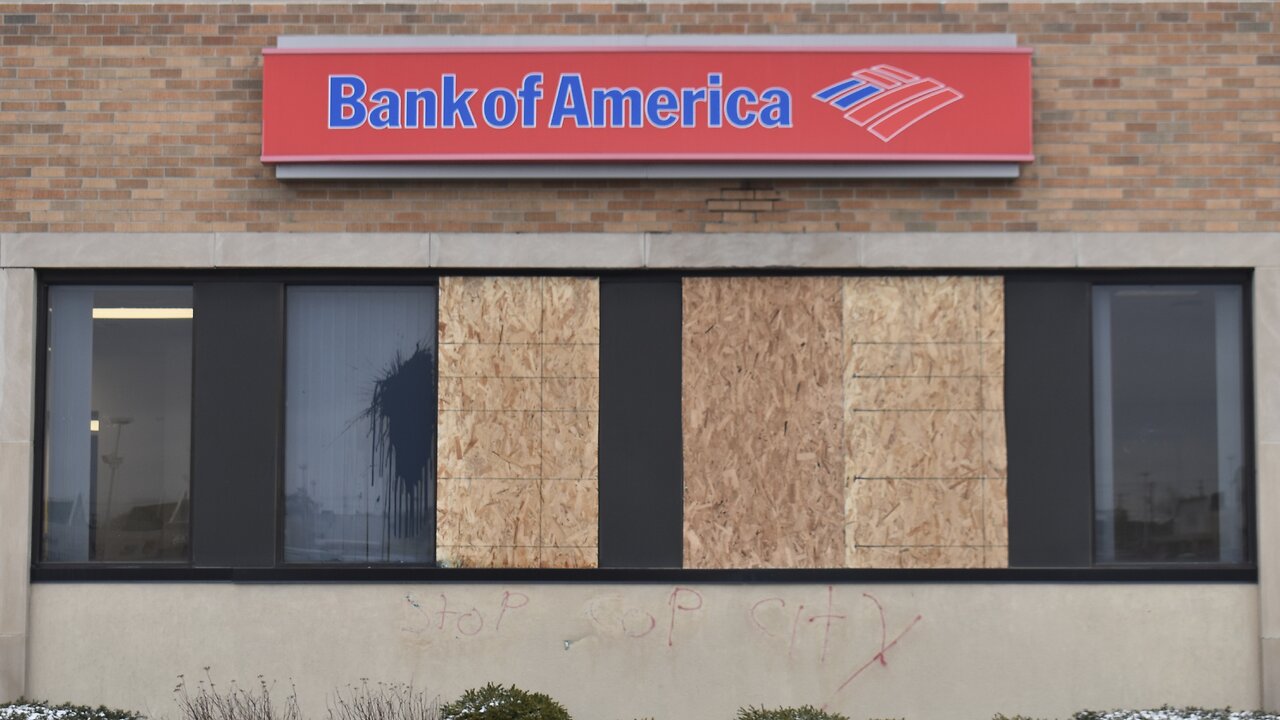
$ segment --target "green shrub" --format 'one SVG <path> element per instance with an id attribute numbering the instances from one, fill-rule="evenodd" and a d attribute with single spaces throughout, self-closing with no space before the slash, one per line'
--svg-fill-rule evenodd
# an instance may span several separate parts
<path id="1" fill-rule="evenodd" d="M 441 720 L 573 720 L 563 706 L 545 694 L 528 692 L 512 686 L 508 688 L 490 682 L 484 687 L 468 690 L 457 700 L 440 708 Z"/>
<path id="2" fill-rule="evenodd" d="M 769 709 L 752 707 L 740 708 L 735 720 L 849 720 L 845 715 L 830 713 L 807 705 L 802 707 Z"/>
<path id="3" fill-rule="evenodd" d="M 52 705 L 46 702 L 28 701 L 21 698 L 14 703 L 0 703 L 0 720 L 141 720 L 144 716 L 140 713 L 108 708 L 104 706 L 94 707 L 68 704 Z"/>

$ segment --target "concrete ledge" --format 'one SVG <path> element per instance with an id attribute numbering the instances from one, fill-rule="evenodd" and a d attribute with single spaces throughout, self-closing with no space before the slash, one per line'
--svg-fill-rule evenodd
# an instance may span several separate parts
<path id="1" fill-rule="evenodd" d="M 1280 233 L 1237 233 L 1214 232 L 1206 233 L 1074 233 L 1078 249 L 1077 263 L 1081 267 L 1255 267 L 1280 265 Z"/>
<path id="2" fill-rule="evenodd" d="M 748 233 L 720 234 L 664 234 L 652 233 L 645 236 L 647 247 L 645 266 L 653 268 L 833 268 L 861 266 L 861 238 L 855 234 L 830 233 L 814 234 Z"/>
<path id="3" fill-rule="evenodd" d="M 895 268 L 902 269 L 1081 268 L 1249 268 L 1280 267 L 1280 233 L 651 233 L 17 233 L 0 235 L 0 267 L 22 268 L 181 269 L 240 268 L 365 268 L 584 269 L 786 269 Z"/>
<path id="4" fill-rule="evenodd" d="M 214 262 L 217 267 L 238 268 L 277 268 L 281 267 L 334 268 L 370 267 L 375 268 L 422 268 L 431 266 L 429 234 L 422 233 L 217 233 L 215 242 Z"/>
<path id="5" fill-rule="evenodd" d="M 214 268 L 214 235 L 210 233 L 16 233 L 5 235 L 0 246 L 0 267 L 57 268 L 84 268 L 107 267 L 136 268 Z"/>
<path id="6" fill-rule="evenodd" d="M 431 254 L 435 267 L 451 268 L 642 268 L 644 263 L 645 235 L 637 233 L 489 234 L 477 233 L 441 233 L 431 235 Z"/>
<path id="7" fill-rule="evenodd" d="M 862 259 L 864 267 L 940 267 L 1073 267 L 1076 263 L 1076 238 L 1074 234 L 1036 233 L 884 233 L 864 235 Z"/>

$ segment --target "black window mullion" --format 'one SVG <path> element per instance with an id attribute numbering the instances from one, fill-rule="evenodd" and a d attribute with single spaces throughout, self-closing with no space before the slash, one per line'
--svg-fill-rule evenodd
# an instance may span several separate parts
<path id="1" fill-rule="evenodd" d="M 681 397 L 681 285 L 679 277 L 641 277 L 606 277 L 601 280 L 599 507 L 599 564 L 607 568 L 680 568 L 683 562 L 683 483 Z"/>
<path id="2" fill-rule="evenodd" d="M 192 488 L 192 560 L 195 567 L 270 567 L 276 565 L 278 484 L 283 380 L 283 286 L 276 282 L 207 282 L 195 284 L 195 326 Z"/>
<path id="3" fill-rule="evenodd" d="M 1093 561 L 1093 469 L 1090 283 L 1084 278 L 1009 276 L 1006 281 L 1006 417 L 1007 421 L 1009 554 L 1010 567 L 1090 567 Z"/>

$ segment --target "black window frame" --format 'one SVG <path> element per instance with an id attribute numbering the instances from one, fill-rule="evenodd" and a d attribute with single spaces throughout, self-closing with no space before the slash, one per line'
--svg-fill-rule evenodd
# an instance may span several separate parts
<path id="1" fill-rule="evenodd" d="M 34 575 L 37 568 L 79 568 L 122 567 L 152 570 L 162 573 L 190 567 L 193 553 L 193 521 L 191 484 L 188 491 L 188 529 L 186 562 L 160 561 L 127 562 L 103 560 L 93 560 L 81 562 L 43 561 L 45 533 L 44 518 L 46 479 L 48 390 L 50 287 L 56 285 L 92 287 L 186 287 L 192 289 L 194 306 L 194 284 L 179 278 L 165 276 L 160 279 L 151 279 L 140 273 L 106 275 L 96 274 L 82 275 L 83 279 L 73 282 L 45 282 L 37 275 L 36 324 L 33 395 L 32 491 L 30 560 Z M 193 477 L 195 428 L 192 424 L 188 453 L 188 477 Z M 195 327 L 193 318 L 192 333 L 192 378 L 194 382 L 195 346 Z M 193 386 L 192 416 L 194 420 L 194 390 Z"/>
<path id="2" fill-rule="evenodd" d="M 281 284 L 281 322 L 280 393 L 277 405 L 279 416 L 277 447 L 277 464 L 275 481 L 277 510 L 275 516 L 274 563 L 271 568 L 289 571 L 321 571 L 333 568 L 368 569 L 436 569 L 439 565 L 435 561 L 422 563 L 394 562 L 364 563 L 336 561 L 326 562 L 309 562 L 289 561 L 285 559 L 286 509 L 285 463 L 287 450 L 285 436 L 286 427 L 285 386 L 288 364 L 288 289 L 294 287 L 419 286 L 435 288 L 437 342 L 433 342 L 434 353 L 433 366 L 438 398 L 439 382 L 439 276 L 413 273 L 408 275 L 382 275 L 335 281 L 329 279 L 319 280 L 303 274 Z M 436 519 L 432 517 L 430 548 L 434 556 L 436 548 Z M 430 441 L 437 442 L 438 412 Z M 430 480 L 435 485 L 437 479 L 434 468 Z"/>
<path id="3" fill-rule="evenodd" d="M 31 552 L 32 580 L 227 579 L 237 576 L 314 575 L 337 569 L 341 572 L 387 569 L 395 571 L 436 569 L 435 563 L 287 563 L 283 556 L 284 518 L 284 390 L 287 308 L 285 297 L 290 286 L 335 287 L 397 285 L 438 288 L 438 273 L 390 270 L 338 272 L 326 271 L 239 271 L 232 273 L 213 271 L 91 271 L 59 270 L 38 273 L 34 400 L 35 410 Z M 192 393 L 192 450 L 190 460 L 190 532 L 186 562 L 122 562 L 114 561 L 52 562 L 43 560 L 45 468 L 48 449 L 45 416 L 47 410 L 49 289 L 55 286 L 191 286 L 194 295 Z M 204 454 L 199 429 L 205 423 L 216 425 L 219 406 L 199 402 L 199 396 L 226 388 L 200 388 L 202 358 L 198 348 L 210 339 L 202 334 L 202 318 L 208 328 L 208 312 L 220 310 L 214 304 L 202 309 L 201 288 L 240 287 L 247 285 L 274 292 L 279 298 L 275 308 L 259 305 L 274 312 L 265 320 L 276 346 L 266 373 L 275 383 L 260 400 L 273 417 L 268 431 L 271 448 L 269 462 L 274 483 L 267 488 L 257 488 L 257 499 L 271 497 L 270 514 L 248 518 L 248 532 L 259 541 L 246 552 L 243 543 L 246 517 L 238 516 L 236 526 L 208 535 L 206 508 L 199 496 L 219 488 L 219 478 L 197 470 Z M 264 319 L 242 307 L 237 318 L 263 324 Z M 229 500 L 233 511 L 245 488 Z M 225 334 L 214 340 L 230 340 Z M 219 477 L 236 477 L 233 472 Z"/>
<path id="4" fill-rule="evenodd" d="M 948 269 L 634 271 L 504 268 L 479 270 L 470 269 L 236 270 L 38 270 L 36 338 L 31 577 L 32 582 L 405 582 L 772 583 L 1175 582 L 1256 583 L 1258 570 L 1253 562 L 1238 566 L 1142 566 L 1026 565 L 995 569 L 688 569 L 669 565 L 682 545 L 680 537 L 653 538 L 654 528 L 683 526 L 678 513 L 656 524 L 634 523 L 600 528 L 601 567 L 577 569 L 507 568 L 449 568 L 428 564 L 284 563 L 283 558 L 283 395 L 279 398 L 273 563 L 269 565 L 199 566 L 193 563 L 45 563 L 41 561 L 43 492 L 48 288 L 53 285 L 160 285 L 214 283 L 276 283 L 282 293 L 289 285 L 436 285 L 442 276 L 593 276 L 601 279 L 601 426 L 616 430 L 600 433 L 601 472 L 641 457 L 662 475 L 659 497 L 651 498 L 651 508 L 682 512 L 678 499 L 683 486 L 680 406 L 670 401 L 680 397 L 680 291 L 684 277 L 731 276 L 915 276 L 966 275 L 1001 276 L 1007 281 L 1100 279 L 1143 284 L 1236 282 L 1244 286 L 1244 337 L 1246 358 L 1252 361 L 1251 272 L 1238 270 L 1179 273 L 1135 271 L 1109 272 Z M 1256 558 L 1256 530 L 1254 517 L 1253 368 L 1249 362 L 1244 377 L 1247 464 L 1246 501 L 1249 558 Z M 647 344 L 664 346 L 664 368 L 640 382 L 626 373 L 635 360 L 634 348 Z M 605 488 L 602 482 L 600 518 L 619 517 L 636 498 L 635 488 Z M 656 416 L 627 411 L 650 392 L 666 396 Z M 639 322 L 646 302 L 663 302 L 666 322 Z M 637 541 L 654 542 L 639 553 L 606 544 Z M 195 477 L 192 473 L 192 557 L 195 553 Z M 668 432 L 651 432 L 659 417 L 668 417 Z M 287 309 L 281 304 L 281 342 Z M 284 357 L 281 353 L 280 372 L 283 393 Z"/>
<path id="5" fill-rule="evenodd" d="M 1010 272 L 1006 277 L 1006 420 L 1009 430 L 1009 520 L 1011 569 L 1079 571 L 1124 576 L 1174 574 L 1211 580 L 1257 573 L 1255 391 L 1254 387 L 1252 271 L 1243 270 L 1124 270 Z M 1244 489 L 1242 512 L 1245 525 L 1245 560 L 1241 562 L 1101 562 L 1096 559 L 1096 492 L 1094 431 L 1093 288 L 1111 286 L 1186 286 L 1235 286 L 1241 289 L 1241 362 Z"/>

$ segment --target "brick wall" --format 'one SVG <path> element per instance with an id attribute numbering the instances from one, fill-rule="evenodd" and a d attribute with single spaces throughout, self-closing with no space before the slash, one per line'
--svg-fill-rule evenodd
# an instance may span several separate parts
<path id="1" fill-rule="evenodd" d="M 1152 4 L 608 4 L 188 5 L 0 4 L 0 231 L 474 231 L 478 232 L 635 231 L 672 232 L 771 231 L 1267 231 L 1280 222 L 1280 8 L 1269 1 Z M 261 50 L 283 34 L 611 34 L 936 33 L 1017 33 L 1020 45 L 1034 47 L 1036 161 L 1016 180 L 554 181 L 278 182 L 259 161 Z"/>

